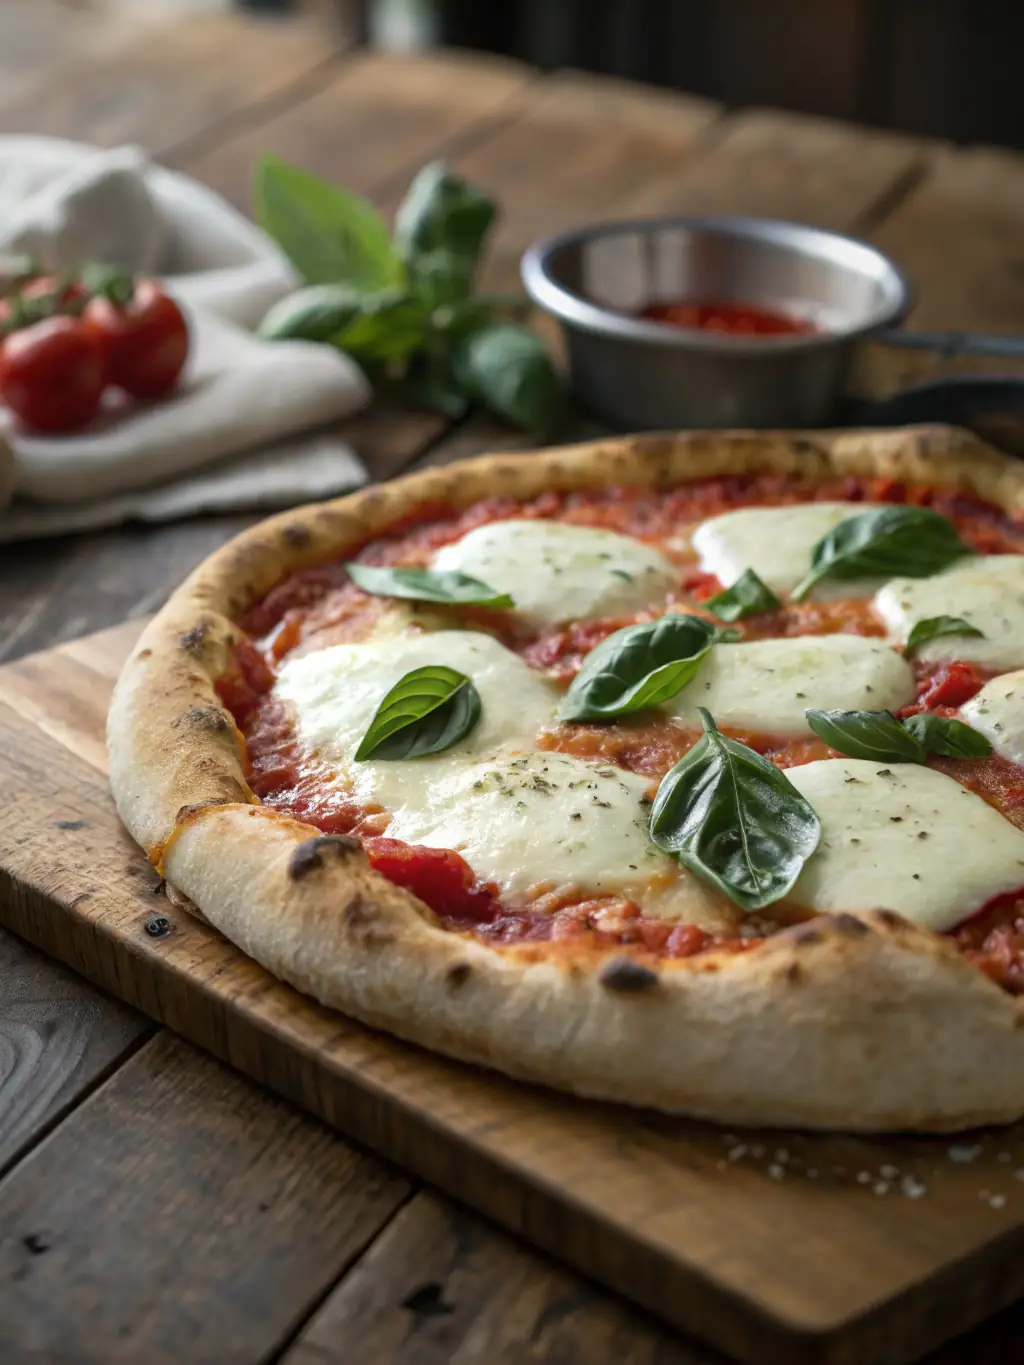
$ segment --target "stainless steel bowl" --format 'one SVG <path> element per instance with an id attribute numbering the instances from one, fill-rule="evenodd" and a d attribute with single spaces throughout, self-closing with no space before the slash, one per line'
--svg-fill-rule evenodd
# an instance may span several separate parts
<path id="1" fill-rule="evenodd" d="M 905 277 L 892 261 L 865 243 L 838 234 L 786 222 L 736 217 L 607 222 L 554 236 L 530 248 L 522 260 L 522 279 L 532 300 L 562 323 L 567 343 L 572 386 L 579 402 L 611 425 L 622 428 L 777 426 L 808 426 L 828 422 L 840 394 L 855 342 L 900 322 L 909 307 L 910 291 Z M 685 301 L 746 303 L 779 310 L 814 322 L 821 330 L 803 334 L 751 338 L 675 327 L 638 318 L 636 314 L 651 303 Z"/>

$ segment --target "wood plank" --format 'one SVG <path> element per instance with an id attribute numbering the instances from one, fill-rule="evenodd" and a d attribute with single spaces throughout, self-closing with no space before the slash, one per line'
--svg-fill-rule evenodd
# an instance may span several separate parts
<path id="1" fill-rule="evenodd" d="M 97 1084 L 125 1053 L 153 1031 L 149 1021 L 40 954 L 20 940 L 0 930 L 0 1169 L 6 1170 L 24 1150 Z"/>
<path id="2" fill-rule="evenodd" d="M 615 1297 L 526 1249 L 465 1210 L 428 1193 L 420 1193 L 402 1209 L 304 1327 L 280 1365 L 349 1365 L 352 1342 L 359 1341 L 365 1358 L 379 1365 L 521 1365 L 527 1358 L 531 1365 L 729 1365 L 725 1358 L 667 1332 L 659 1323 Z M 1018 1306 L 931 1354 L 918 1365 L 1005 1365 L 1024 1356 L 1024 1311 Z M 758 1365 L 771 1365 L 766 1355 Z"/>
<path id="3" fill-rule="evenodd" d="M 569 72 L 549 77 L 530 90 L 531 101 L 520 118 L 510 122 L 452 161 L 458 173 L 496 195 L 503 209 L 482 279 L 485 288 L 519 289 L 518 268 L 521 252 L 538 237 L 595 219 L 631 215 L 640 194 L 653 183 L 661 183 L 685 173 L 683 166 L 720 115 L 717 107 L 709 102 L 647 89 L 618 80 Z"/>
<path id="4" fill-rule="evenodd" d="M 109 42 L 83 51 L 70 47 L 61 59 L 47 52 L 42 76 L 19 93 L 5 86 L 0 95 L 0 132 L 46 134 L 113 146 L 125 142 L 140 142 L 157 156 L 263 101 L 276 100 L 318 78 L 328 80 L 337 54 L 347 46 L 342 33 L 331 36 L 313 25 L 229 15 L 193 14 L 183 20 L 165 15 L 147 22 L 129 15 L 92 15 L 88 23 L 108 36 Z M 65 22 L 79 28 L 82 17 L 64 10 Z"/>
<path id="5" fill-rule="evenodd" d="M 521 1244 L 496 1232 L 474 1215 L 432 1195 L 420 1194 L 402 1209 L 306 1325 L 280 1365 L 350 1365 L 352 1344 L 358 1341 L 361 1359 L 379 1365 L 520 1365 L 528 1359 L 531 1365 L 713 1365 L 706 1351 L 682 1341 L 620 1300 L 530 1252 Z"/>
<path id="6" fill-rule="evenodd" d="M 150 1365 L 247 1365 L 265 1361 L 407 1198 L 408 1183 L 383 1164 L 341 1143 L 327 1129 L 164 1032 L 141 1050 L 7 1177 L 0 1189 L 0 1337 L 5 1361 L 145 1362 Z"/>
<path id="7" fill-rule="evenodd" d="M 972 1138 L 968 1161 L 955 1159 L 948 1140 L 876 1139 L 769 1134 L 741 1139 L 714 1127 L 572 1101 L 430 1056 L 347 1022 L 272 980 L 206 925 L 171 910 L 171 933 L 155 939 L 144 930 L 154 911 L 147 864 L 118 827 L 100 773 L 4 707 L 0 709 L 0 800 L 7 815 L 0 831 L 0 917 L 10 927 L 216 1054 L 599 1280 L 747 1361 L 832 1365 L 901 1360 L 1002 1306 L 1024 1290 L 1024 1196 L 1015 1172 L 1024 1169 L 1024 1129 Z M 55 650 L 44 669 L 31 660 L 0 671 L 0 696 L 19 678 L 32 677 L 38 689 L 63 669 L 84 673 L 80 645 L 69 659 Z M 102 672 L 93 669 L 93 720 L 81 694 L 75 723 L 100 731 L 111 662 Z M 128 628 L 93 647 L 126 650 L 134 631 Z M 54 693 L 53 716 L 67 718 L 66 701 Z"/>
<path id="8" fill-rule="evenodd" d="M 265 124 L 239 133 L 211 152 L 188 160 L 188 172 L 217 189 L 241 210 L 250 211 L 252 170 L 260 154 L 271 152 L 366 196 L 377 197 L 387 188 L 404 188 L 420 165 L 438 155 L 455 139 L 472 140 L 516 110 L 516 98 L 533 79 L 528 69 L 507 61 L 449 52 L 440 57 L 359 55 L 346 62 L 326 88 Z"/>

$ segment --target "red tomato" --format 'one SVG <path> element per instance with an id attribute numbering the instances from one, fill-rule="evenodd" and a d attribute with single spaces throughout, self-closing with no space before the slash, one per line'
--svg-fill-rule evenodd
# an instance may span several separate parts
<path id="1" fill-rule="evenodd" d="M 102 343 L 79 319 L 58 315 L 14 333 L 5 340 L 0 355 L 0 391 L 9 408 L 31 429 L 41 432 L 61 432 L 73 430 L 88 423 L 98 410 L 105 383 L 105 363 Z"/>
<path id="2" fill-rule="evenodd" d="M 177 382 L 188 355 L 189 338 L 186 320 L 177 304 L 153 280 L 141 280 L 136 284 L 132 298 L 125 304 L 118 303 L 103 295 L 93 297 L 83 315 L 87 325 L 102 342 L 107 353 L 108 381 L 137 398 L 157 398 L 169 393 Z"/>

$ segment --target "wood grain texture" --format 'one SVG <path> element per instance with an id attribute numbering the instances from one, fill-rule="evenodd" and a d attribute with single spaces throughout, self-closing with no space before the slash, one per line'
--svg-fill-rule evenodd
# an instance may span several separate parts
<path id="1" fill-rule="evenodd" d="M 471 1213 L 429 1194 L 420 1194 L 404 1207 L 310 1320 L 281 1362 L 286 1365 L 524 1365 L 713 1365 L 707 1350 L 685 1343 L 623 1302 L 531 1252 L 524 1245 L 497 1232 Z"/>
<path id="2" fill-rule="evenodd" d="M 744 1138 L 702 1125 L 569 1100 L 433 1057 L 356 1026 L 275 982 L 206 925 L 170 910 L 171 933 L 155 940 L 145 932 L 153 913 L 152 873 L 118 826 L 99 770 L 5 707 L 0 707 L 0 804 L 9 814 L 0 833 L 0 912 L 4 923 L 135 1005 L 394 1160 L 660 1315 L 746 1360 L 852 1365 L 865 1361 L 899 1361 L 1004 1305 L 1024 1288 L 1024 1195 L 1014 1172 L 1024 1168 L 1024 1132 L 1015 1129 L 973 1142 L 966 1161 L 950 1157 L 951 1142 L 767 1135 Z M 77 748 L 101 762 L 98 743 L 110 674 L 136 632 L 126 630 L 0 670 L 0 696 L 25 709 L 24 679 L 31 680 L 35 721 L 40 721 L 46 682 L 70 668 L 76 675 L 74 707 L 55 689 L 49 730 L 91 726 Z"/>
<path id="3" fill-rule="evenodd" d="M 4 932 L 0 938 L 0 1169 L 6 1169 L 24 1149 L 82 1098 L 129 1050 L 153 1031 L 150 1022 L 46 958 L 23 942 Z"/>
<path id="4" fill-rule="evenodd" d="M 325 1128 L 165 1033 L 143 1048 L 21 1164 L 0 1187 L 0 1349 L 4 1361 L 74 1361 L 76 1365 L 180 1365 L 252 1365 L 266 1359 L 407 1198 L 407 1182 L 383 1164 L 342 1144 Z"/>
<path id="5" fill-rule="evenodd" d="M 533 79 L 528 69 L 500 59 L 449 53 L 441 57 L 358 55 L 345 62 L 328 85 L 294 108 L 225 142 L 210 153 L 190 161 L 189 172 L 217 189 L 243 211 L 250 211 L 252 170 L 259 156 L 269 151 L 359 193 L 374 196 L 403 188 L 418 168 L 452 142 L 473 140 L 516 109 L 516 98 Z"/>
<path id="6" fill-rule="evenodd" d="M 61 136 L 108 146 L 137 141 L 159 156 L 202 133 L 209 137 L 216 126 L 265 101 L 278 100 L 305 89 L 319 73 L 325 78 L 347 43 L 340 32 L 330 37 L 312 25 L 194 13 L 185 21 L 164 11 L 161 17 L 144 22 L 142 10 L 127 14 L 94 14 L 87 19 L 95 41 L 60 55 L 53 49 L 59 33 L 58 21 L 53 22 L 54 37 L 40 41 L 33 67 L 40 77 L 19 89 L 5 83 L 0 94 L 0 132 Z M 59 8 L 72 31 L 83 27 L 82 16 L 46 0 L 37 0 L 42 11 Z M 8 21 L 17 4 L 4 6 L 3 31 L 6 43 Z"/>

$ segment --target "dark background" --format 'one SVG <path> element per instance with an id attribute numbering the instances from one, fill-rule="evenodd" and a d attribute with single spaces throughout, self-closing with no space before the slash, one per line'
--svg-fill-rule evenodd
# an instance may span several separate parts
<path id="1" fill-rule="evenodd" d="M 544 67 L 572 66 L 702 94 L 728 105 L 765 104 L 963 142 L 986 142 L 1024 148 L 1024 0 L 431 0 L 433 37 L 441 42 L 507 54 Z M 374 31 L 372 10 L 400 6 L 404 0 L 317 0 L 317 7 L 361 12 L 365 30 Z M 238 0 L 254 8 L 301 6 L 304 0 Z"/>

